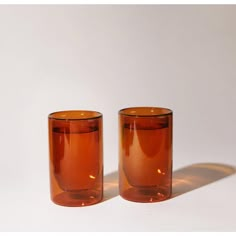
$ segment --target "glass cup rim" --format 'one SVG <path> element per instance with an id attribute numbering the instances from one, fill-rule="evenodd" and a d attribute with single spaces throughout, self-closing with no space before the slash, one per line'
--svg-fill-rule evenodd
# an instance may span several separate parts
<path id="1" fill-rule="evenodd" d="M 125 116 L 136 117 L 153 117 L 164 116 L 168 116 L 173 114 L 173 111 L 171 109 L 163 107 L 147 106 L 138 106 L 134 107 L 130 107 L 124 108 L 120 110 L 119 111 L 119 115 Z M 141 112 L 139 113 L 134 110 L 146 110 L 146 111 L 150 110 L 150 112 L 149 114 Z M 156 111 L 156 112 L 154 111 L 155 109 Z M 157 111 L 158 109 L 158 113 Z"/>
<path id="2" fill-rule="evenodd" d="M 49 114 L 48 117 L 49 119 L 60 120 L 84 120 L 97 119 L 102 117 L 103 116 L 101 112 L 96 111 L 92 110 L 62 110 L 60 111 L 56 111 Z M 68 114 L 70 113 L 71 114 L 70 117 Z M 85 112 L 86 114 L 86 115 L 84 114 Z M 72 114 L 73 112 L 73 116 Z M 67 114 L 68 116 L 66 116 Z M 79 113 L 81 114 L 78 114 Z"/>

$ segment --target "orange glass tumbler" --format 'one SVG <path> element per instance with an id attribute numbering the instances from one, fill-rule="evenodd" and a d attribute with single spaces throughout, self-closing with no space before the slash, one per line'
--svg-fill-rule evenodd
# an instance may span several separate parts
<path id="1" fill-rule="evenodd" d="M 50 180 L 51 198 L 54 203 L 65 206 L 86 206 L 94 204 L 102 200 L 103 194 L 103 153 L 102 114 L 95 111 L 76 110 L 72 111 L 62 111 L 51 113 L 48 118 L 49 125 L 49 129 L 50 175 Z"/>
<path id="2" fill-rule="evenodd" d="M 129 108 L 126 108 L 119 111 L 119 190 L 120 194 L 124 199 L 137 202 L 155 202 L 164 200 L 170 198 L 172 189 L 172 111 L 166 108 L 152 107 L 133 107 Z"/>

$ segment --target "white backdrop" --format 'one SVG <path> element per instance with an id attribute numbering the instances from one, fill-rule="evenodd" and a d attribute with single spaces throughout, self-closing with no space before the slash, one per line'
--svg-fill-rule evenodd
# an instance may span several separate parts
<path id="1" fill-rule="evenodd" d="M 236 206 L 235 201 L 235 174 L 167 201 L 151 204 L 139 204 L 126 201 L 117 196 L 117 189 L 109 193 L 113 197 L 108 200 L 94 206 L 82 208 L 67 208 L 54 205 L 49 199 L 47 115 L 53 111 L 73 109 L 85 109 L 101 111 L 104 116 L 104 170 L 107 177 L 116 175 L 118 163 L 118 132 L 117 114 L 119 109 L 131 106 L 157 106 L 168 107 L 174 111 L 174 170 L 202 162 L 219 163 L 235 166 L 236 153 L 235 142 L 236 122 L 236 6 L 163 6 L 159 5 L 141 6 L 72 5 L 68 6 L 8 6 L 0 5 L 0 86 L 1 128 L 0 141 L 1 145 L 0 166 L 0 230 L 48 231 L 101 230 L 119 231 L 198 230 L 236 230 L 235 217 Z"/>

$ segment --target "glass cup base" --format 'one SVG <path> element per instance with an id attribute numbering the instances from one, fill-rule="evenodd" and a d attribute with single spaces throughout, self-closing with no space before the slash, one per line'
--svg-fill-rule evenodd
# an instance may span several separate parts
<path id="1" fill-rule="evenodd" d="M 63 192 L 59 194 L 52 198 L 52 200 L 55 204 L 63 206 L 74 207 L 80 207 L 92 205 L 97 203 L 101 201 L 102 199 L 101 192 L 93 190 L 79 190 L 81 191 L 71 192 Z"/>
<path id="2" fill-rule="evenodd" d="M 163 201 L 170 198 L 171 196 L 171 192 L 167 190 L 159 188 L 141 188 L 133 187 L 126 190 L 120 194 L 124 199 L 135 202 L 147 203 Z"/>

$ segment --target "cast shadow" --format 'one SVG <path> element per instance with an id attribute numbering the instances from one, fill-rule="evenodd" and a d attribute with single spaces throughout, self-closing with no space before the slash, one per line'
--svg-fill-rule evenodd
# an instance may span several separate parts
<path id="1" fill-rule="evenodd" d="M 172 194 L 171 198 L 174 198 L 191 191 L 212 183 L 236 173 L 236 167 L 228 165 L 219 163 L 198 163 L 194 164 L 178 169 L 173 172 L 172 187 Z M 104 176 L 104 194 L 103 201 L 109 200 L 119 195 L 118 186 L 118 170 L 108 174 Z"/>
<path id="2" fill-rule="evenodd" d="M 204 186 L 217 181 L 231 175 L 235 174 L 236 170 L 236 168 L 232 166 L 224 164 L 216 163 L 196 163 L 198 164 L 193 164 L 189 166 L 184 167 L 173 172 L 172 191 L 172 198 L 176 197 Z"/>
<path id="3" fill-rule="evenodd" d="M 104 176 L 104 194 L 103 201 L 106 201 L 111 199 L 119 195 L 118 186 L 118 171 L 114 171 L 114 172 L 108 174 Z"/>

